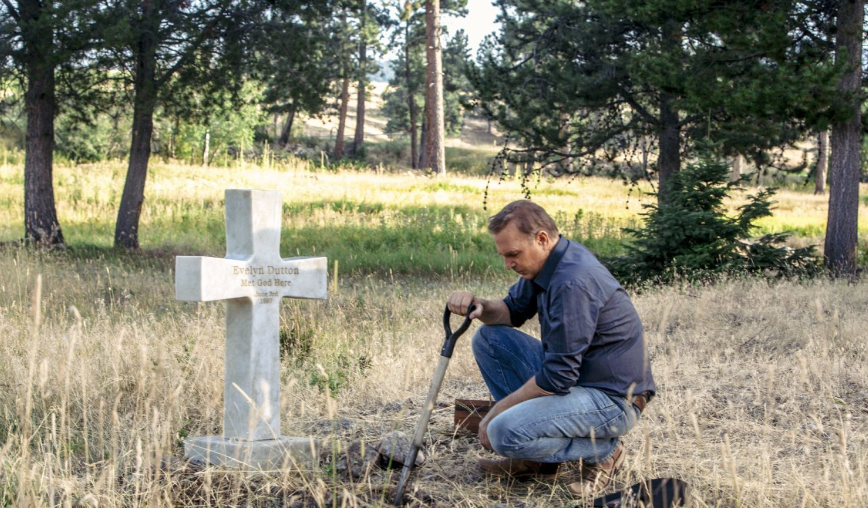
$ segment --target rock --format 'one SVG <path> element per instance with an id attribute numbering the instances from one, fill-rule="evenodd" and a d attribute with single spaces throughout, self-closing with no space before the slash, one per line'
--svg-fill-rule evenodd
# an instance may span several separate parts
<path id="1" fill-rule="evenodd" d="M 412 443 L 411 439 L 405 434 L 399 431 L 393 431 L 383 437 L 377 447 L 380 455 L 380 465 L 385 468 L 390 466 L 394 468 L 403 467 L 409 455 Z M 424 451 L 420 449 L 417 455 L 415 462 L 414 467 L 418 467 L 424 464 L 426 457 Z"/>
<path id="2" fill-rule="evenodd" d="M 333 420 L 322 420 L 315 423 L 314 426 L 315 430 L 320 433 L 331 433 L 351 430 L 354 424 L 353 420 L 344 417 Z"/>
<path id="3" fill-rule="evenodd" d="M 380 454 L 374 446 L 367 446 L 363 443 L 358 441 L 352 443 L 346 451 L 338 459 L 336 466 L 336 470 L 343 475 L 352 477 L 353 479 L 358 480 L 368 473 L 373 465 L 379 460 Z"/>
<path id="4" fill-rule="evenodd" d="M 403 406 L 401 402 L 391 402 L 393 403 L 386 404 L 383 408 L 383 412 L 397 412 L 401 410 Z"/>

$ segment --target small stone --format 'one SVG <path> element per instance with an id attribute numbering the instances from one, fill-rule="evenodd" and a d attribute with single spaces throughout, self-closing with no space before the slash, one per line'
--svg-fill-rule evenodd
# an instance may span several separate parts
<path id="1" fill-rule="evenodd" d="M 401 402 L 395 402 L 387 404 L 383 407 L 383 412 L 397 412 L 401 410 L 403 406 Z"/>
<path id="2" fill-rule="evenodd" d="M 372 446 L 367 446 L 363 443 L 358 441 L 352 443 L 346 451 L 339 458 L 336 464 L 336 470 L 340 473 L 351 477 L 356 480 L 360 479 L 369 472 L 372 466 L 376 463 L 380 456 L 376 448 Z"/>
<path id="3" fill-rule="evenodd" d="M 410 438 L 402 432 L 398 431 L 393 431 L 383 437 L 377 447 L 380 454 L 380 463 L 382 467 L 386 468 L 390 466 L 394 468 L 403 467 L 410 453 L 412 442 Z M 426 457 L 424 451 L 420 449 L 415 460 L 414 467 L 418 467 L 424 464 Z"/>
<path id="4" fill-rule="evenodd" d="M 314 424 L 317 432 L 329 433 L 333 432 L 348 431 L 353 427 L 354 422 L 350 419 L 341 417 L 334 420 L 322 420 Z"/>

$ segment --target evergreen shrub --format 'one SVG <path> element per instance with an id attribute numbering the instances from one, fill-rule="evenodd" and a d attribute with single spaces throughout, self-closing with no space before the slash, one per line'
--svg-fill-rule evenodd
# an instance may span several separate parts
<path id="1" fill-rule="evenodd" d="M 794 276 L 813 275 L 820 267 L 813 246 L 795 249 L 782 245 L 789 234 L 769 234 L 756 239 L 752 238 L 755 220 L 771 215 L 773 188 L 764 189 L 749 198 L 747 203 L 739 207 L 735 216 L 727 216 L 724 200 L 732 190 L 739 189 L 742 181 L 729 182 L 730 168 L 713 155 L 704 153 L 696 163 L 691 163 L 672 176 L 667 184 L 669 192 L 665 203 L 644 205 L 643 227 L 624 229 L 635 239 L 626 246 L 627 255 L 604 260 L 618 280 L 635 283 L 651 280 L 670 282 L 676 279 L 698 280 L 721 274 L 758 273 L 769 276 Z"/>

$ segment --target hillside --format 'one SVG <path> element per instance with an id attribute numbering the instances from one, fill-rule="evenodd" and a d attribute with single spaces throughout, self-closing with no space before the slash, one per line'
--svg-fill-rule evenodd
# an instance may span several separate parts
<path id="1" fill-rule="evenodd" d="M 400 137 L 401 134 L 388 133 L 386 129 L 387 119 L 382 113 L 383 96 L 389 85 L 384 82 L 373 82 L 366 102 L 365 121 L 365 142 L 381 142 L 390 140 L 390 134 L 394 137 Z M 446 145 L 452 147 L 489 149 L 502 144 L 502 138 L 493 127 L 490 134 L 488 130 L 487 122 L 477 119 L 465 117 L 465 125 L 460 137 L 454 138 L 447 138 Z M 331 114 L 320 118 L 310 117 L 305 119 L 303 131 L 304 136 L 334 140 L 337 130 L 339 120 L 337 114 Z M 346 141 L 351 141 L 353 137 L 357 120 L 356 87 L 350 87 L 350 93 L 351 97 L 345 135 Z M 334 107 L 331 111 L 337 111 L 338 107 Z"/>

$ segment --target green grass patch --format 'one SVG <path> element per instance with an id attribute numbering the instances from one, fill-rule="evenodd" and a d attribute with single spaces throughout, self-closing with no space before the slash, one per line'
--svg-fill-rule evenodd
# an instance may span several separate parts
<path id="1" fill-rule="evenodd" d="M 491 160 L 495 155 L 499 151 L 495 148 L 490 149 L 474 148 L 446 147 L 446 161 L 447 171 L 456 172 L 468 175 L 485 175 L 489 173 Z"/>
<path id="2" fill-rule="evenodd" d="M 174 254 L 221 256 L 225 254 L 224 188 L 274 189 L 283 192 L 282 255 L 320 255 L 339 262 L 341 274 L 410 274 L 427 275 L 497 273 L 509 278 L 486 230 L 488 218 L 505 204 L 524 197 L 522 184 L 516 177 L 493 181 L 486 177 L 430 177 L 420 172 L 324 171 L 298 161 L 265 168 L 246 163 L 233 167 L 202 167 L 153 162 L 140 226 L 141 254 L 131 255 L 112 249 L 115 222 L 126 168 L 119 162 L 55 168 L 55 191 L 58 211 L 68 250 L 60 255 L 71 262 L 92 262 L 119 266 L 138 258 L 170 271 Z M 582 242 L 601 258 L 623 254 L 625 242 L 631 240 L 621 229 L 641 225 L 642 204 L 654 202 L 654 197 L 631 189 L 618 181 L 601 178 L 585 177 L 568 180 L 545 178 L 529 180 L 533 200 L 548 209 L 566 238 Z M 821 244 L 825 229 L 827 197 L 782 190 L 777 194 L 774 215 L 759 221 L 756 235 L 789 231 L 794 237 L 793 245 Z M 0 166 L 0 242 L 19 240 L 23 235 L 22 166 Z M 868 234 L 868 207 L 860 206 L 860 238 Z M 754 189 L 735 195 L 728 205 L 731 214 Z M 477 157 L 472 150 L 454 149 L 456 154 Z"/>

